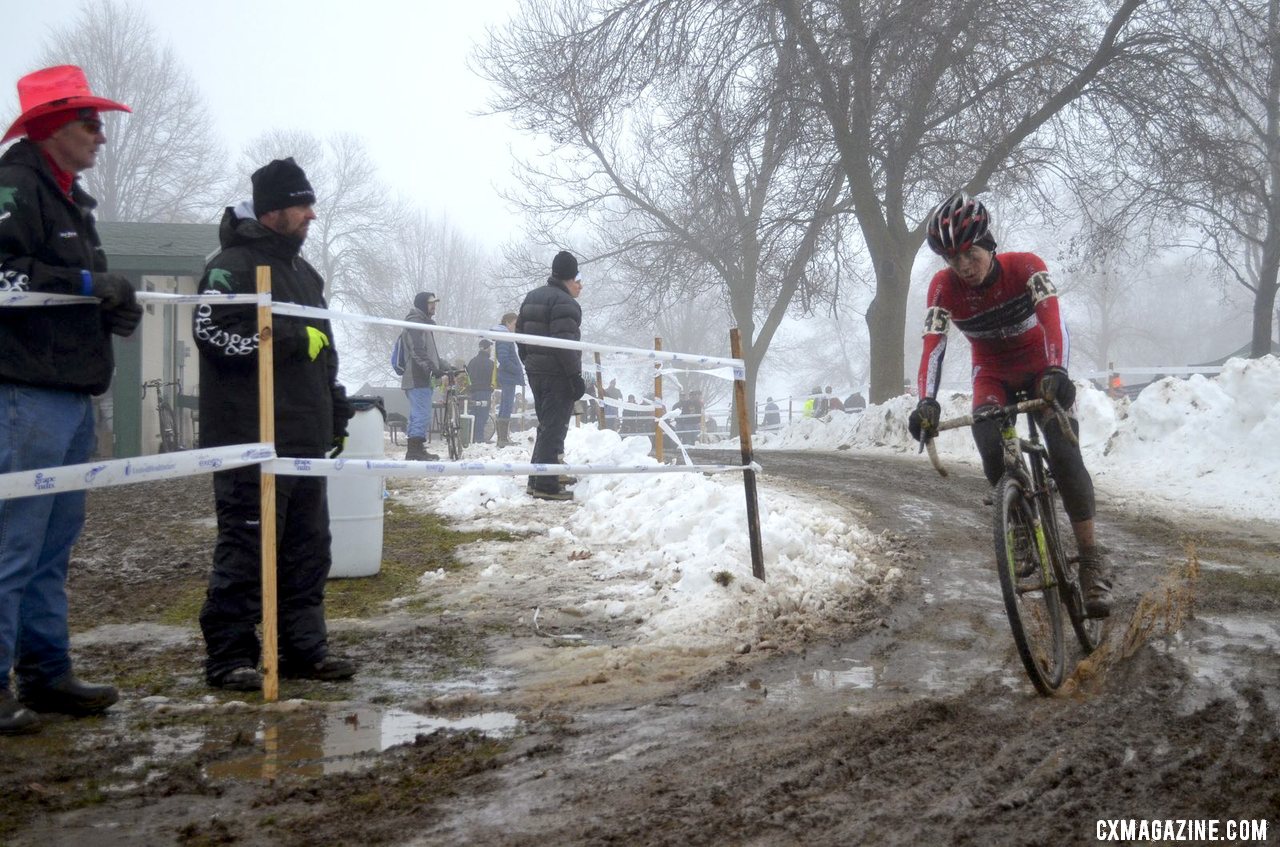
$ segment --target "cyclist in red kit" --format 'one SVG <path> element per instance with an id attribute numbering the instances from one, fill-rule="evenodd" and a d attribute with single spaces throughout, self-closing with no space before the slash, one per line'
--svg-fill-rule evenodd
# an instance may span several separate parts
<path id="1" fill-rule="evenodd" d="M 1067 373 L 1069 337 L 1060 315 L 1057 294 L 1043 259 L 1032 253 L 996 253 L 996 242 L 990 230 L 990 216 L 983 203 L 959 191 L 931 211 L 927 226 L 928 245 L 949 265 L 934 276 L 929 286 L 923 348 L 918 377 L 919 403 L 907 422 L 913 438 L 918 440 L 935 436 L 940 413 L 937 395 L 950 325 L 954 324 L 968 339 L 972 348 L 974 412 L 1011 403 L 1017 391 L 1059 403 L 1069 414 L 1073 431 L 1079 432 L 1073 410 L 1075 387 Z M 1096 542 L 1094 524 L 1095 502 L 1093 485 L 1077 444 L 1063 436 L 1057 417 L 1046 411 L 1042 424 L 1050 461 L 1079 549 L 1080 579 L 1088 616 L 1105 618 L 1110 612 L 1110 578 L 1105 555 Z M 988 480 L 994 485 L 1004 473 L 999 420 L 976 423 L 972 429 Z"/>

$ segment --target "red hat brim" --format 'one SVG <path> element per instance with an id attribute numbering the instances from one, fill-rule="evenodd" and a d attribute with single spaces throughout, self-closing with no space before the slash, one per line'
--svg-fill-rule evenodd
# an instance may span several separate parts
<path id="1" fill-rule="evenodd" d="M 56 112 L 90 108 L 99 111 L 115 111 L 132 112 L 129 107 L 115 101 L 95 96 L 76 95 L 35 106 L 20 115 L 0 139 L 1 144 L 26 133 L 25 125 L 28 121 Z"/>

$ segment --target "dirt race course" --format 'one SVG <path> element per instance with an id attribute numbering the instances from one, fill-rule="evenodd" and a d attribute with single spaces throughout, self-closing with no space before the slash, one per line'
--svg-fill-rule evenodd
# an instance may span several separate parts
<path id="1" fill-rule="evenodd" d="M 281 703 L 269 706 L 204 687 L 196 617 L 214 533 L 208 477 L 95 492 L 70 583 L 75 661 L 83 677 L 120 684 L 123 701 L 100 719 L 51 721 L 37 736 L 0 739 L 0 845 L 615 845 L 1095 844 L 1100 819 L 1198 819 L 1266 821 L 1265 840 L 1227 842 L 1280 844 L 1280 525 L 1238 524 L 1225 515 L 1160 515 L 1143 503 L 1100 497 L 1100 528 L 1119 566 L 1118 603 L 1100 648 L 1052 699 L 1036 697 L 1014 654 L 991 561 L 990 518 L 975 471 L 940 481 L 919 457 L 770 452 L 764 482 L 840 502 L 875 533 L 908 579 L 888 600 L 787 631 L 760 632 L 749 652 L 645 649 L 632 643 L 627 621 L 578 614 L 554 599 L 571 561 L 542 537 L 460 536 L 401 507 L 388 511 L 384 574 L 333 586 L 331 644 L 364 666 L 352 684 L 282 682 Z M 460 543 L 507 545 L 546 570 L 507 590 L 479 590 Z"/>

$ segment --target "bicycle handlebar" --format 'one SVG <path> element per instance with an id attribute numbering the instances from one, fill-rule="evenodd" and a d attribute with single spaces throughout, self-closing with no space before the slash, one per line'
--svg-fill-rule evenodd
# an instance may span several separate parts
<path id="1" fill-rule="evenodd" d="M 959 416 L 939 423 L 936 428 L 938 432 L 970 426 L 988 420 L 1010 418 L 1023 414 L 1042 410 L 1047 406 L 1051 408 L 1067 440 L 1074 445 L 1079 443 L 1071 426 L 1069 417 L 1056 399 L 1047 404 L 1043 399 L 1036 398 L 1022 401 L 1002 407 L 995 407 L 973 414 Z M 941 463 L 934 445 L 932 436 L 922 437 L 923 445 L 927 449 L 931 463 L 942 477 L 947 477 L 948 473 Z"/>

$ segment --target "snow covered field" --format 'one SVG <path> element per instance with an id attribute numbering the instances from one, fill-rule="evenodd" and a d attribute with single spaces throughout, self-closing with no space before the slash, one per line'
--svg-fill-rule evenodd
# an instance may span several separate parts
<path id="1" fill-rule="evenodd" d="M 633 627 L 636 640 L 652 646 L 701 648 L 751 640 L 791 619 L 797 627 L 814 610 L 835 616 L 893 588 L 901 578 L 892 544 L 859 525 L 853 515 L 815 497 L 798 496 L 772 484 L 768 474 L 770 449 L 916 452 L 904 422 L 915 401 L 905 395 L 856 415 L 837 415 L 830 421 L 802 420 L 779 432 L 757 436 L 766 583 L 752 579 L 743 492 L 739 475 L 583 476 L 572 503 L 537 502 L 524 494 L 525 478 L 490 477 L 396 480 L 389 484 L 399 501 L 443 514 L 461 526 L 495 528 L 531 534 L 528 544 L 474 544 L 465 554 L 481 567 L 481 583 L 506 589 L 528 579 L 530 589 L 546 580 L 562 589 L 562 604 Z M 1176 513 L 1189 510 L 1275 521 L 1280 490 L 1280 359 L 1233 360 L 1218 378 L 1164 379 L 1133 400 L 1114 401 L 1082 383 L 1077 403 L 1087 464 L 1107 504 Z M 569 429 L 567 462 L 601 464 L 646 461 L 647 441 L 585 427 Z M 968 432 L 960 431 L 939 438 L 940 455 L 960 472 L 982 473 Z M 523 445 L 499 451 L 489 444 L 468 448 L 468 459 L 525 461 L 529 449 Z M 968 411 L 968 395 L 943 397 L 944 417 Z M 424 579 L 450 579 L 441 572 Z"/>

